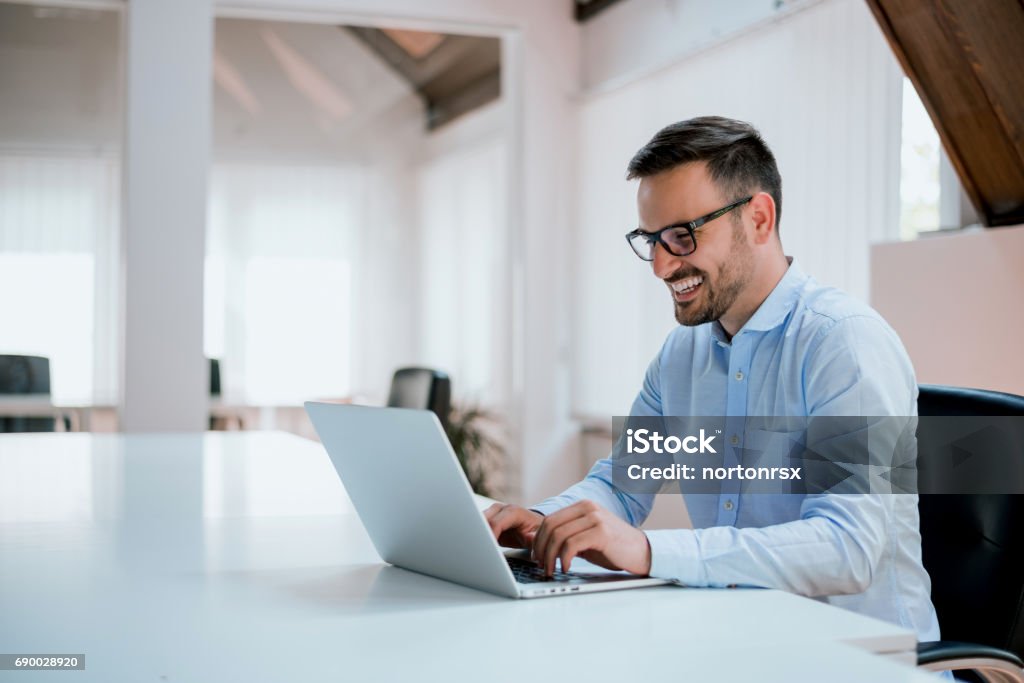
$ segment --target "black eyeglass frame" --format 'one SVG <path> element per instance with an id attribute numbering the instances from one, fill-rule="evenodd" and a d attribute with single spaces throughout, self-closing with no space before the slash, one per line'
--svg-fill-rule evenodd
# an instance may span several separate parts
<path id="1" fill-rule="evenodd" d="M 670 254 L 680 257 L 695 253 L 698 245 L 694 231 L 707 223 L 716 219 L 738 207 L 751 201 L 754 196 L 750 196 L 732 203 L 720 209 L 688 222 L 682 222 L 669 225 L 654 232 L 646 232 L 639 228 L 624 235 L 632 251 L 640 258 L 645 261 L 653 261 L 653 244 L 660 244 Z M 676 253 L 663 238 L 662 233 L 673 229 L 686 228 L 694 249 L 685 253 Z M 640 254 L 633 245 L 633 238 L 637 236 L 645 236 L 652 245 L 651 258 L 646 258 Z"/>

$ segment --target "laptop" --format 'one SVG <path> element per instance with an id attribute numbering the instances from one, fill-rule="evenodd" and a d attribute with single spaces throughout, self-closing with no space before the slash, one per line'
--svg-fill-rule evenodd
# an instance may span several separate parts
<path id="1" fill-rule="evenodd" d="M 557 572 L 549 579 L 523 550 L 505 552 L 496 542 L 436 415 L 429 411 L 307 402 L 304 406 L 379 555 L 391 565 L 511 598 L 535 598 L 660 585 L 669 581 L 609 571 L 578 558 L 571 565 L 584 571 Z"/>

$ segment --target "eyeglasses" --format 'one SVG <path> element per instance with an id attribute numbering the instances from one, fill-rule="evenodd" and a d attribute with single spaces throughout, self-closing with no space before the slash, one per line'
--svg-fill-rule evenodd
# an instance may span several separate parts
<path id="1" fill-rule="evenodd" d="M 677 256 L 686 256 L 696 252 L 697 244 L 694 231 L 709 222 L 750 201 L 754 197 L 747 197 L 692 221 L 673 224 L 654 232 L 646 232 L 640 229 L 635 230 L 625 235 L 626 239 L 637 256 L 646 261 L 652 261 L 654 257 L 654 251 L 657 244 L 661 244 L 670 254 Z"/>

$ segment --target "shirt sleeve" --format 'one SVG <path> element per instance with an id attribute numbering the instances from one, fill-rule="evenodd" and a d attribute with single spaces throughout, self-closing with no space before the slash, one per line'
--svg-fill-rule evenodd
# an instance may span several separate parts
<path id="1" fill-rule="evenodd" d="M 649 515 L 654 503 L 654 493 L 626 493 L 614 486 L 612 479 L 612 461 L 609 456 L 595 463 L 586 477 L 560 494 L 531 507 L 535 511 L 546 515 L 585 499 L 592 500 L 634 526 L 639 526 Z M 662 416 L 662 407 L 660 381 L 661 356 L 664 349 L 652 360 L 646 372 L 642 387 L 632 406 L 630 414 L 634 416 Z"/>
<path id="2" fill-rule="evenodd" d="M 671 579 L 688 585 L 721 587 L 735 585 L 776 588 L 807 596 L 862 593 L 870 584 L 887 541 L 893 496 L 874 493 L 808 495 L 803 499 L 798 520 L 760 528 L 713 527 L 694 530 L 662 530 L 646 532 L 652 549 L 652 576 Z M 882 320 L 868 316 L 854 316 L 834 322 L 821 331 L 809 349 L 803 373 L 808 416 L 859 416 L 865 418 L 916 415 L 916 383 L 910 362 L 897 336 Z"/>

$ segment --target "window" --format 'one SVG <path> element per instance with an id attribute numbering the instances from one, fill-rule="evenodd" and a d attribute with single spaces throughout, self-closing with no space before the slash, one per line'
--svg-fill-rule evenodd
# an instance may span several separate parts
<path id="1" fill-rule="evenodd" d="M 0 329 L 0 353 L 48 356 L 51 364 L 51 395 L 57 404 L 111 404 L 117 401 L 118 328 L 117 308 L 120 202 L 121 77 L 121 25 L 119 11 L 0 2 L 0 273 L 0 289 L 4 296 L 4 313 Z"/>
<path id="2" fill-rule="evenodd" d="M 356 231 L 361 183 L 359 173 L 337 166 L 225 165 L 214 166 L 209 203 L 205 296 L 205 349 L 208 356 L 220 358 L 226 399 L 258 405 L 294 405 L 311 398 L 346 396 L 351 392 L 351 355 L 352 257 L 357 244 Z"/>
<path id="3" fill-rule="evenodd" d="M 937 230 L 940 226 L 940 166 L 941 146 L 938 134 L 910 79 L 903 79 L 900 203 L 900 233 L 903 240 L 914 239 L 919 233 Z"/>
<path id="4" fill-rule="evenodd" d="M 116 297 L 115 268 L 119 188 L 118 165 L 114 160 L 0 155 L 0 290 L 6 294 L 0 352 L 47 356 L 51 364 L 51 393 L 55 403 L 106 403 L 115 400 Z"/>

